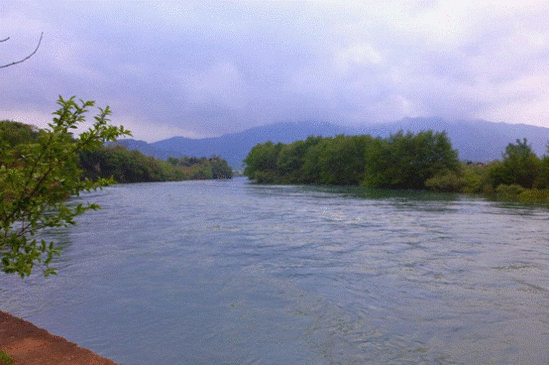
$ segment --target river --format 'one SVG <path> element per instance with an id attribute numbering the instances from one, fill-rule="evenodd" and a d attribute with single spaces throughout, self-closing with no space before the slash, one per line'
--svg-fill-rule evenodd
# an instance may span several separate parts
<path id="1" fill-rule="evenodd" d="M 117 185 L 73 199 L 98 203 L 103 209 L 80 216 L 76 226 L 47 232 L 48 237 L 60 241 L 64 251 L 55 263 L 60 273 L 47 279 L 37 274 L 24 280 L 0 273 L 0 308 L 123 365 L 146 364 L 549 364 L 549 210 L 494 202 L 475 197 L 414 192 L 393 192 L 351 188 L 253 185 L 243 178 L 224 181 L 197 181 Z"/>

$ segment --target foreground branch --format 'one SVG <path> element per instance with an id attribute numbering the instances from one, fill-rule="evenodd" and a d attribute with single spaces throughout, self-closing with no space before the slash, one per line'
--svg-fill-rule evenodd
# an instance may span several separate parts
<path id="1" fill-rule="evenodd" d="M 41 34 L 37 45 L 33 52 L 26 57 L 18 61 L 15 61 L 11 63 L 3 65 L 0 65 L 0 68 L 6 68 L 23 62 L 31 58 L 38 50 L 40 46 L 43 36 L 43 31 Z M 0 42 L 4 42 L 10 39 L 9 37 L 1 40 L 0 41 Z"/>

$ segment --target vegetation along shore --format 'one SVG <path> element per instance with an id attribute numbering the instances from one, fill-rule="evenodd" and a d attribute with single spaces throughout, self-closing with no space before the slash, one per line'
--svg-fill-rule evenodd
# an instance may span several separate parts
<path id="1" fill-rule="evenodd" d="M 76 137 L 73 131 L 84 122 L 89 109 L 95 105 L 93 101 L 76 102 L 74 97 L 65 100 L 61 96 L 58 101 L 59 107 L 47 129 L 39 129 L 27 124 L 5 120 L 0 122 L 0 211 L 0 252 L 2 256 L 0 267 L 5 273 L 16 273 L 24 277 L 30 275 L 34 264 L 44 264 L 44 275 L 54 274 L 56 269 L 48 267 L 58 250 L 54 242 L 36 239 L 35 234 L 47 228 L 65 226 L 75 224 L 74 218 L 86 211 L 100 209 L 95 203 L 72 205 L 64 204 L 68 196 L 77 196 L 83 191 L 91 191 L 115 183 L 187 180 L 192 179 L 226 179 L 232 177 L 232 170 L 226 161 L 217 156 L 200 158 L 194 157 L 170 158 L 167 162 L 148 157 L 137 151 L 128 151 L 120 146 L 108 144 L 125 135 L 131 135 L 130 131 L 109 124 L 110 108 L 100 109 L 91 128 Z"/>
<path id="2" fill-rule="evenodd" d="M 83 177 L 93 180 L 104 178 L 113 178 L 115 182 L 122 183 L 173 181 L 189 180 L 222 179 L 232 178 L 233 172 L 227 161 L 218 156 L 204 157 L 194 157 L 170 158 L 166 161 L 147 156 L 136 150 L 131 151 L 117 144 L 97 145 L 92 149 L 84 149 L 78 152 L 78 166 L 82 171 Z M 37 143 L 40 136 L 40 131 L 31 125 L 3 119 L 0 123 L 0 140 L 8 143 L 10 149 L 17 145 Z"/>
<path id="3" fill-rule="evenodd" d="M 549 156 L 538 157 L 525 139 L 510 143 L 502 154 L 502 159 L 485 164 L 459 161 L 458 152 L 453 148 L 445 132 L 435 132 L 428 130 L 414 134 L 399 132 L 386 138 L 366 136 L 311 137 L 289 144 L 267 142 L 254 146 L 244 161 L 246 166 L 244 174 L 256 183 L 271 184 L 310 184 L 361 185 L 373 188 L 406 189 L 427 189 L 440 192 L 454 192 L 474 194 L 483 194 L 486 198 L 549 206 Z"/>

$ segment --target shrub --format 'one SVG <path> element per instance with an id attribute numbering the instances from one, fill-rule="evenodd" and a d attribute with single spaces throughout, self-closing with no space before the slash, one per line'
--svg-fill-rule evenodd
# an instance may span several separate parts
<path id="1" fill-rule="evenodd" d="M 478 194 L 487 192 L 487 190 L 491 190 L 490 177 L 489 172 L 492 165 L 470 165 L 466 166 L 462 169 L 463 173 L 462 180 L 463 184 L 462 188 L 462 192 L 467 193 L 474 194 Z"/>
<path id="2" fill-rule="evenodd" d="M 549 206 L 549 189 L 544 189 L 540 190 L 536 189 L 526 190 L 522 192 L 517 196 L 517 200 L 522 203 L 526 204 L 541 205 Z"/>
<path id="3" fill-rule="evenodd" d="M 428 179 L 425 183 L 426 188 L 433 191 L 440 192 L 461 192 L 465 185 L 465 183 L 462 176 L 455 172 L 449 171 L 444 174 L 440 174 L 432 178 Z"/>
<path id="4" fill-rule="evenodd" d="M 521 186 L 517 184 L 508 185 L 502 184 L 500 184 L 495 190 L 496 198 L 499 200 L 515 201 L 518 200 L 518 196 L 526 190 Z"/>
<path id="5" fill-rule="evenodd" d="M 540 167 L 541 161 L 533 152 L 530 146 L 525 138 L 522 142 L 517 139 L 516 144 L 509 143 L 503 155 L 503 162 L 493 166 L 490 170 L 490 176 L 492 181 L 492 185 L 497 188 L 499 184 L 512 185 L 517 184 L 528 189 L 532 188 L 535 181 L 540 171 Z"/>

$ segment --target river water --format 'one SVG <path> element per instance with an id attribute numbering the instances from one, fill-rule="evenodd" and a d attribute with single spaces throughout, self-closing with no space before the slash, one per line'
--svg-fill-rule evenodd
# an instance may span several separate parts
<path id="1" fill-rule="evenodd" d="M 61 241 L 64 251 L 56 263 L 60 274 L 46 279 L 36 274 L 26 279 L 0 274 L 0 308 L 122 364 L 525 364 L 549 364 L 549 210 L 492 202 L 461 195 L 439 195 L 430 193 L 371 191 L 361 188 L 343 188 L 253 185 L 241 178 L 226 181 L 203 181 L 118 185 L 81 197 L 102 205 L 102 210 L 81 215 L 76 226 L 47 233 L 51 238 Z"/>

